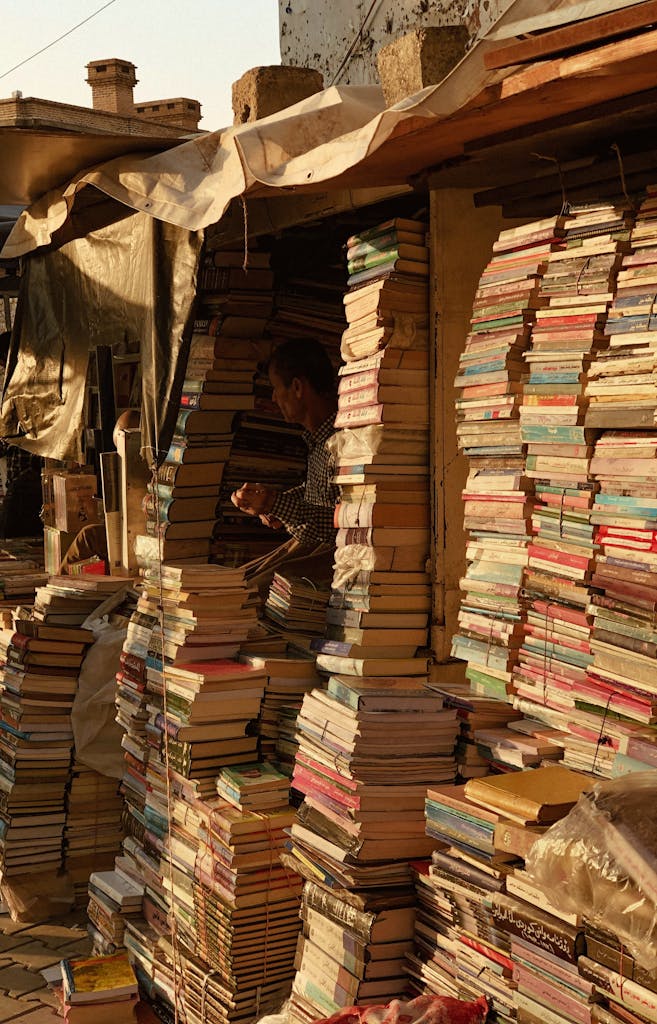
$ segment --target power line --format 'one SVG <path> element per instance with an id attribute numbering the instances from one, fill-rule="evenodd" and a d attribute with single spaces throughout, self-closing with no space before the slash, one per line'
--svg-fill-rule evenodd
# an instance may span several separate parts
<path id="1" fill-rule="evenodd" d="M 91 20 L 104 10 L 117 1 L 115 0 L 108 0 L 101 7 L 61 35 L 28 57 L 24 59 L 0 75 L 0 79 L 5 77 L 35 58 L 77 30 L 77 29 Z"/>

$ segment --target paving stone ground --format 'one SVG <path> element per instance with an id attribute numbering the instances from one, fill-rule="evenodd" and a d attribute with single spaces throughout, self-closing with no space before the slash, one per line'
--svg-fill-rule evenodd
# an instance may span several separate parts
<path id="1" fill-rule="evenodd" d="M 43 968 L 53 965 L 63 957 L 89 955 L 91 944 L 85 930 L 86 916 L 85 910 L 78 910 L 63 919 L 33 925 L 17 924 L 7 915 L 0 914 L 0 1024 L 57 1024 L 61 1019 L 56 1014 L 57 999 L 47 986 L 40 972 Z"/>

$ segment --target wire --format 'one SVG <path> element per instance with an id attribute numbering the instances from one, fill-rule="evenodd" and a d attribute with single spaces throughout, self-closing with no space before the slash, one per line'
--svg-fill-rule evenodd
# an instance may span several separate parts
<path id="1" fill-rule="evenodd" d="M 115 0 L 108 0 L 104 5 L 48 44 L 15 65 L 0 75 L 0 79 L 5 77 L 35 58 L 77 30 L 77 29 L 91 20 L 104 10 L 117 1 Z"/>
<path id="2" fill-rule="evenodd" d="M 343 72 L 359 40 L 362 40 L 362 35 L 375 7 L 380 0 L 373 0 L 355 36 L 342 61 L 334 75 L 331 81 L 331 86 L 335 84 Z"/>

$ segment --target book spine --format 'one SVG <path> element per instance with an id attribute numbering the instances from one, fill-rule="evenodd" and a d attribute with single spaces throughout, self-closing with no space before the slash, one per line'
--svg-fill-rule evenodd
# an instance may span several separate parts
<path id="1" fill-rule="evenodd" d="M 371 941 L 372 930 L 377 917 L 372 913 L 358 909 L 346 903 L 338 896 L 316 883 L 308 882 L 304 888 L 302 905 L 311 908 L 335 923 L 343 927 L 353 934 L 357 939 L 366 943 Z"/>
<path id="2" fill-rule="evenodd" d="M 576 963 L 584 947 L 584 937 L 581 931 L 549 917 L 529 905 L 497 893 L 493 898 L 491 905 L 491 915 L 507 931 L 518 935 L 528 942 L 533 944 L 568 962 Z"/>

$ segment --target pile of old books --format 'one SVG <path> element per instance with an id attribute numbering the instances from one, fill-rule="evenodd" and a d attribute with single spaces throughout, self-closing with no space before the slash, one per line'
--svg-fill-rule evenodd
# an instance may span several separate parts
<path id="1" fill-rule="evenodd" d="M 311 640 L 323 633 L 326 621 L 326 613 L 330 590 L 329 580 L 303 578 L 275 572 L 264 607 L 264 613 L 277 634 L 281 635 L 287 642 L 304 649 L 309 649 Z"/>
<path id="2" fill-rule="evenodd" d="M 301 483 L 305 469 L 307 452 L 298 425 L 285 423 L 272 398 L 272 390 L 266 371 L 266 361 L 272 345 L 267 341 L 260 360 L 252 362 L 252 370 L 255 374 L 256 404 L 254 411 L 241 414 L 237 423 L 230 459 L 225 472 L 221 493 L 220 518 L 214 547 L 217 559 L 224 564 L 242 564 L 272 549 L 286 537 L 285 532 L 264 527 L 257 517 L 245 516 L 232 505 L 230 495 L 246 482 L 260 483 L 278 490 L 285 490 Z"/>
<path id="3" fill-rule="evenodd" d="M 32 604 L 36 588 L 45 585 L 49 578 L 43 571 L 43 542 L 40 552 L 33 552 L 32 547 L 28 547 L 18 556 L 7 549 L 0 551 L 0 609 L 13 609 L 19 604 Z M 4 546 L 9 542 L 3 541 Z"/>
<path id="4" fill-rule="evenodd" d="M 157 470 L 157 479 L 150 482 L 144 504 L 147 534 L 155 539 L 162 558 L 207 560 L 224 467 L 230 453 L 233 421 L 238 410 L 253 408 L 252 371 L 242 368 L 238 353 L 228 351 L 223 339 L 215 335 L 213 321 L 197 321 L 192 339 L 174 437 L 165 461 Z"/>
<path id="5" fill-rule="evenodd" d="M 138 990 L 137 978 L 125 950 L 112 955 L 82 959 L 60 960 L 62 984 L 58 989 L 62 1014 L 70 1024 L 89 1024 L 97 1022 L 117 1024 L 133 1024 L 137 1022 Z"/>
<path id="6" fill-rule="evenodd" d="M 87 913 L 89 918 L 88 931 L 93 941 L 93 952 L 97 955 L 110 955 L 124 945 L 125 927 L 127 919 L 141 917 L 144 888 L 143 880 L 134 874 L 126 873 L 130 868 L 130 861 L 124 857 L 118 857 L 112 870 L 93 871 L 88 880 L 88 898 Z"/>
<path id="7" fill-rule="evenodd" d="M 62 860 L 62 840 L 65 822 L 65 794 L 69 780 L 73 739 L 71 711 L 81 664 L 93 636 L 89 631 L 78 628 L 84 619 L 102 603 L 106 596 L 124 585 L 124 580 L 94 576 L 84 580 L 83 585 L 66 577 L 54 577 L 48 585 L 37 590 L 35 607 L 30 619 L 25 609 L 16 620 L 14 628 L 3 630 L 1 639 L 0 694 L 0 857 L 3 875 L 8 876 L 60 867 Z"/>
<path id="8" fill-rule="evenodd" d="M 657 234 L 655 218 L 657 199 L 653 188 L 639 208 L 630 236 L 631 251 L 626 250 L 618 276 L 616 294 L 610 310 L 606 331 L 609 337 L 609 346 L 599 352 L 590 369 L 585 391 L 588 402 L 587 425 L 599 428 L 640 428 L 653 426 L 657 401 L 654 373 L 657 319 L 654 315 L 655 288 L 657 281 Z"/>
<path id="9" fill-rule="evenodd" d="M 336 512 L 337 546 L 326 637 L 313 643 L 319 669 L 331 674 L 326 689 L 306 694 L 297 721 L 299 740 L 292 785 L 304 795 L 283 861 L 306 878 L 303 907 L 304 935 L 298 954 L 290 1013 L 306 1022 L 354 1003 L 383 1002 L 403 991 L 403 959 L 410 937 L 412 899 L 409 860 L 429 854 L 432 844 L 423 834 L 423 802 L 426 786 L 455 778 L 454 745 L 458 727 L 456 712 L 426 688 L 427 662 L 417 651 L 426 645 L 430 592 L 425 567 L 428 551 L 428 413 L 426 253 L 423 224 L 403 221 L 378 227 L 359 240 L 349 239 L 351 259 L 356 260 L 355 247 L 361 244 L 370 269 L 349 265 L 351 289 L 344 299 L 349 325 L 343 337 L 344 370 L 341 374 L 336 434 L 332 441 L 344 500 Z M 403 232 L 414 234 L 413 267 L 399 256 Z"/>
<path id="10" fill-rule="evenodd" d="M 592 659 L 584 685 L 577 687 L 573 695 L 580 716 L 587 718 L 591 735 L 597 737 L 589 752 L 590 763 L 595 763 L 596 774 L 608 774 L 632 767 L 632 757 L 652 765 L 657 746 L 649 742 L 657 719 L 657 696 L 652 673 L 657 644 L 653 613 L 657 604 L 657 557 L 654 550 L 657 533 L 657 437 L 654 432 L 606 431 L 598 438 L 590 470 L 599 488 L 592 513 L 598 547 L 590 609 L 593 614 Z"/>
<path id="11" fill-rule="evenodd" d="M 274 763 L 290 777 L 298 744 L 296 734 L 296 721 L 304 694 L 322 684 L 316 670 L 314 658 L 290 652 L 270 655 L 251 653 L 244 649 L 239 657 L 241 661 L 266 673 L 266 685 L 258 722 L 258 730 L 261 756 Z"/>
<path id="12" fill-rule="evenodd" d="M 523 861 L 535 841 L 549 825 L 566 815 L 590 781 L 586 777 L 557 766 L 470 780 L 465 786 L 428 789 L 426 810 L 428 834 L 441 843 L 427 870 L 418 865 L 417 886 L 416 952 L 408 960 L 413 989 L 469 999 L 484 994 L 490 1002 L 493 1019 L 500 1021 L 592 1021 L 590 990 L 578 976 L 577 961 L 585 946 L 581 920 L 564 917 L 551 904 L 549 894 L 537 888 L 526 876 Z"/>
<path id="13" fill-rule="evenodd" d="M 466 552 L 468 567 L 461 586 L 463 592 L 458 633 L 453 639 L 452 655 L 469 663 L 465 674 L 480 694 L 498 698 L 511 689 L 511 678 L 521 640 L 524 609 L 521 593 L 531 531 L 532 488 L 525 473 L 525 453 L 519 417 L 525 369 L 523 358 L 539 305 L 539 285 L 551 253 L 557 248 L 563 233 L 564 218 L 558 217 L 503 231 L 495 244 L 493 255 L 478 284 L 471 325 L 455 384 L 461 393 L 457 401 L 457 444 L 469 459 L 469 472 L 464 492 L 464 524 L 471 538 Z"/>
<path id="14" fill-rule="evenodd" d="M 535 493 L 531 539 L 523 580 L 528 606 L 523 638 L 513 679 L 523 713 L 542 717 L 538 705 L 561 710 L 569 705 L 570 687 L 583 684 L 591 657 L 590 644 L 591 618 L 587 611 L 594 552 L 591 508 L 596 488 L 589 475 L 593 436 L 585 427 L 586 405 L 583 392 L 592 358 L 606 346 L 605 326 L 623 250 L 627 248 L 629 225 L 627 212 L 607 203 L 572 209 L 564 220 L 564 235 L 560 248 L 550 253 L 538 293 L 541 304 L 525 358 L 530 371 L 524 390 L 521 412 L 521 435 L 527 446 L 526 477 L 534 483 Z M 533 756 L 555 756 L 549 742 L 567 744 L 567 737 L 552 733 L 544 749 L 534 736 Z M 565 763 L 581 766 L 581 741 L 573 738 Z M 568 735 L 567 719 L 561 720 L 561 728 Z M 520 763 L 531 764 L 520 753 Z"/>
<path id="15" fill-rule="evenodd" d="M 64 833 L 64 866 L 73 884 L 77 902 L 86 902 L 89 875 L 95 871 L 105 871 L 112 868 L 121 843 L 123 802 L 119 793 L 117 780 L 101 774 L 86 766 L 74 757 L 66 798 L 66 815 Z"/>
<path id="16" fill-rule="evenodd" d="M 208 997 L 215 1003 L 220 1019 L 232 1020 L 249 1013 L 275 1008 L 285 998 L 293 971 L 294 952 L 299 928 L 298 912 L 301 883 L 297 875 L 284 869 L 278 858 L 294 815 L 289 806 L 289 781 L 268 764 L 256 762 L 218 770 L 217 789 L 221 796 L 194 803 L 184 798 L 184 792 L 176 790 L 168 833 L 163 837 L 164 851 L 162 862 L 163 886 L 170 903 L 170 919 L 175 919 L 180 954 L 198 964 L 212 965 L 212 981 L 206 980 Z M 186 1012 L 195 1010 L 193 994 L 185 990 Z"/>

